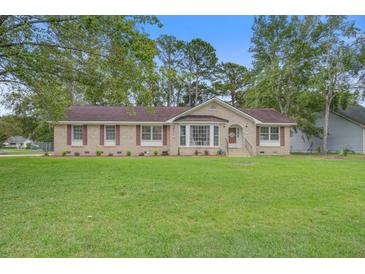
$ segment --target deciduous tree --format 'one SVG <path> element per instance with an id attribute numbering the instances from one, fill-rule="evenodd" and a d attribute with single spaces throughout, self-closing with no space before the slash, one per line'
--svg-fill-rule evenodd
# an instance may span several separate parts
<path id="1" fill-rule="evenodd" d="M 217 93 L 222 96 L 229 96 L 232 105 L 238 105 L 242 102 L 244 93 L 249 83 L 249 72 L 247 68 L 241 65 L 232 62 L 223 63 L 219 64 L 216 75 L 216 80 L 214 83 L 214 88 Z"/>
<path id="2" fill-rule="evenodd" d="M 84 102 L 95 104 L 130 104 L 137 92 L 147 92 L 148 86 L 148 80 L 154 72 L 155 65 L 153 59 L 157 52 L 155 44 L 145 33 L 141 32 L 139 26 L 143 24 L 159 24 L 155 17 L 143 16 L 0 16 L 0 83 L 6 94 L 5 100 L 6 104 L 18 113 L 43 113 L 46 119 L 56 120 L 71 103 Z M 147 100 L 143 104 L 151 104 L 150 97 L 146 96 Z"/>

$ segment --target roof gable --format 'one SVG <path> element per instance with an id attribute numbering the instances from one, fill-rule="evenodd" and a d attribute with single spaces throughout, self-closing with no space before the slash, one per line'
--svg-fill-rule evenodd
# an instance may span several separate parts
<path id="1" fill-rule="evenodd" d="M 248 114 L 243 112 L 237 108 L 215 97 L 213 98 L 208 100 L 200 104 L 185 111 L 170 119 L 168 122 L 172 122 L 176 119 L 182 116 L 187 115 L 205 106 L 214 102 L 248 119 L 257 122 L 261 122 L 256 119 Z"/>

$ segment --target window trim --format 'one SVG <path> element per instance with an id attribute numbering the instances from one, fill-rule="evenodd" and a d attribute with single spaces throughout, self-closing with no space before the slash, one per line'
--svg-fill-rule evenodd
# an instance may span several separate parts
<path id="1" fill-rule="evenodd" d="M 278 126 L 260 126 L 259 129 L 259 134 L 260 146 L 271 146 L 275 147 L 280 146 L 280 142 L 281 138 L 280 133 L 280 127 Z M 268 140 L 265 140 L 261 139 L 261 132 L 262 128 L 268 128 Z M 278 140 L 271 140 L 272 131 L 271 133 L 272 128 L 277 128 L 278 130 L 278 134 L 277 132 L 278 138 Z"/>
<path id="2" fill-rule="evenodd" d="M 178 134 L 179 142 L 179 147 L 186 148 L 216 148 L 220 147 L 221 136 L 220 135 L 221 128 L 220 128 L 219 124 L 215 123 L 208 123 L 210 124 L 204 123 L 184 123 L 179 125 L 179 130 Z M 202 145 L 191 145 L 190 142 L 191 126 L 209 126 L 209 145 L 206 146 Z M 180 141 L 181 141 L 181 126 L 185 126 L 185 139 L 186 145 L 182 145 Z M 218 128 L 218 145 L 214 146 L 214 127 L 217 126 Z"/>
<path id="3" fill-rule="evenodd" d="M 104 125 L 104 146 L 116 146 L 116 125 L 108 124 L 109 125 Z M 113 126 L 114 128 L 114 140 L 107 140 L 106 135 L 106 128 L 109 126 Z"/>
<path id="4" fill-rule="evenodd" d="M 188 146 L 187 145 L 187 128 L 188 126 L 184 124 L 185 125 L 179 125 L 179 132 L 178 136 L 179 140 L 179 146 L 184 147 Z M 185 127 L 185 136 L 184 134 L 185 140 L 185 144 L 181 144 L 181 127 Z"/>
<path id="5" fill-rule="evenodd" d="M 83 133 L 84 135 L 83 129 L 83 125 L 76 125 L 72 125 L 71 130 L 71 146 L 79 146 L 77 147 L 83 146 L 83 136 L 84 138 Z M 74 128 L 75 126 L 77 127 L 81 127 L 81 135 L 82 133 L 81 139 L 74 139 Z"/>
<path id="6" fill-rule="evenodd" d="M 163 126 L 161 125 L 156 124 L 150 125 L 152 124 L 145 125 L 147 124 L 142 124 L 140 127 L 140 144 L 141 146 L 152 147 L 159 147 L 163 146 Z M 160 128 L 161 138 L 160 140 L 153 140 L 153 129 L 154 127 L 158 127 Z M 143 127 L 149 127 L 150 129 L 151 138 L 149 140 L 143 139 Z"/>

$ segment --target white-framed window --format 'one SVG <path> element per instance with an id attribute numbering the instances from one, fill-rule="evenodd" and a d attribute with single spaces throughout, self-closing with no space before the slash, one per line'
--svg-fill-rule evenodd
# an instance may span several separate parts
<path id="1" fill-rule="evenodd" d="M 265 127 L 260 127 L 260 145 L 263 146 L 279 146 L 280 144 L 279 127 L 272 127 L 269 126 Z"/>
<path id="2" fill-rule="evenodd" d="M 186 146 L 186 125 L 181 125 L 180 128 L 180 146 Z"/>
<path id="3" fill-rule="evenodd" d="M 190 145 L 193 146 L 210 146 L 210 126 L 208 125 L 191 125 L 190 128 Z"/>
<path id="4" fill-rule="evenodd" d="M 141 138 L 141 145 L 144 146 L 162 146 L 162 126 L 149 126 L 143 125 L 141 128 L 141 133 L 142 131 Z"/>
<path id="5" fill-rule="evenodd" d="M 75 146 L 82 146 L 83 144 L 83 126 L 81 125 L 73 125 L 72 128 L 72 145 Z"/>
<path id="6" fill-rule="evenodd" d="M 215 147 L 219 146 L 219 125 L 208 125 L 204 124 L 200 125 L 195 124 L 193 125 L 180 125 L 180 146 L 195 147 Z"/>
<path id="7" fill-rule="evenodd" d="M 104 141 L 105 146 L 115 146 L 116 142 L 116 129 L 115 125 L 105 125 L 105 143 Z"/>
<path id="8" fill-rule="evenodd" d="M 214 146 L 219 146 L 219 126 L 214 126 Z"/>

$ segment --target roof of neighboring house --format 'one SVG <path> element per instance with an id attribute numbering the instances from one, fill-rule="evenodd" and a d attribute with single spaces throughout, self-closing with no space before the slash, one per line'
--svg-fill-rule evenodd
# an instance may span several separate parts
<path id="1" fill-rule="evenodd" d="M 241 108 L 240 110 L 245 113 L 259 120 L 264 123 L 295 123 L 295 121 L 275 110 L 270 108 Z"/>
<path id="2" fill-rule="evenodd" d="M 207 115 L 185 115 L 187 116 L 183 116 L 176 119 L 173 121 L 202 121 L 219 122 L 228 122 L 228 120 L 220 118 L 215 116 Z"/>
<path id="3" fill-rule="evenodd" d="M 13 137 L 9 137 L 6 141 L 8 143 L 25 143 L 23 142 L 27 141 L 29 140 L 22 136 L 11 136 Z"/>
<path id="4" fill-rule="evenodd" d="M 349 106 L 344 110 L 340 109 L 334 112 L 346 117 L 347 118 L 365 126 L 365 107 L 358 105 L 356 106 Z"/>
<path id="5" fill-rule="evenodd" d="M 124 122 L 164 122 L 174 118 L 179 121 L 183 119 L 192 119 L 196 121 L 227 121 L 216 116 L 202 115 L 199 116 L 195 115 L 188 115 L 188 110 L 192 110 L 195 108 L 183 107 L 144 107 L 140 106 L 136 107 L 114 106 L 73 106 L 66 112 L 62 121 L 106 121 L 117 122 L 115 121 Z M 264 108 L 245 108 L 241 109 L 237 108 L 236 109 L 263 123 L 295 123 L 295 121 L 287 117 L 274 109 Z M 210 100 L 215 100 L 233 108 L 234 107 L 218 99 L 214 98 Z M 185 115 L 181 117 L 176 117 L 180 115 Z M 183 114 L 187 111 L 186 115 Z"/>

